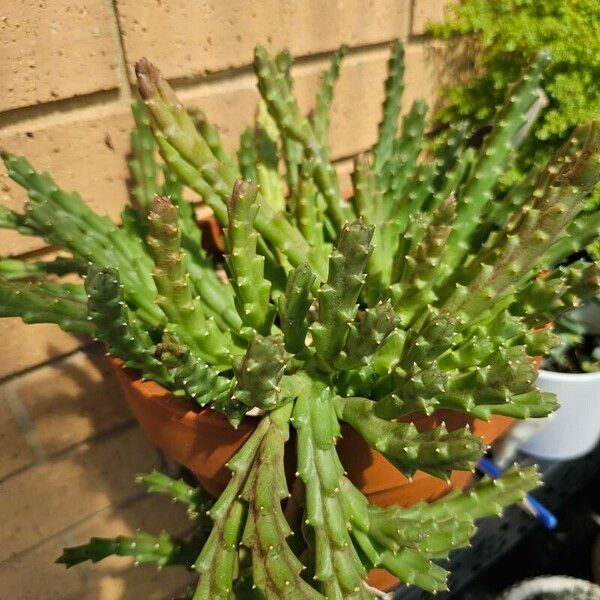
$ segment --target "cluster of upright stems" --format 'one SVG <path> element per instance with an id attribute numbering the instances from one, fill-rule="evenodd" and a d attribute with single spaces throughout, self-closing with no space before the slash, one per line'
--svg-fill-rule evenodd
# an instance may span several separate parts
<path id="1" fill-rule="evenodd" d="M 586 198 L 600 177 L 600 123 L 579 126 L 558 154 L 508 189 L 499 185 L 528 126 L 528 111 L 536 100 L 547 56 L 542 53 L 513 86 L 478 148 L 466 124 L 455 124 L 436 145 L 425 136 L 427 104 L 417 100 L 399 122 L 403 84 L 403 48 L 397 43 L 392 48 L 378 139 L 372 150 L 356 159 L 349 199 L 344 197 L 328 152 L 329 112 L 344 50 L 338 51 L 323 77 L 312 114 L 303 116 L 292 93 L 291 58 L 286 50 L 273 57 L 258 46 L 254 63 L 261 97 L 255 126 L 245 129 L 237 155 L 225 151 L 216 128 L 198 111 L 187 111 L 155 67 L 143 58 L 136 67 L 141 99 L 133 105 L 132 203 L 124 209 L 120 226 L 92 211 L 77 193 L 62 192 L 48 175 L 36 172 L 24 158 L 2 153 L 9 176 L 28 190 L 24 213 L 1 209 L 0 226 L 41 237 L 69 255 L 51 262 L 27 263 L 13 259 L 0 262 L 0 314 L 33 323 L 52 321 L 66 330 L 94 335 L 129 368 L 204 407 L 219 411 L 236 427 L 250 408 L 263 413 L 247 443 L 227 464 L 233 475 L 223 494 L 214 501 L 185 483 L 154 473 L 143 478 L 151 491 L 167 493 L 187 505 L 196 530 L 188 540 L 144 533 L 113 539 L 93 538 L 89 544 L 66 550 L 60 560 L 68 565 L 118 554 L 162 565 L 182 564 L 198 573 L 198 584 L 187 596 L 196 600 L 236 598 L 372 599 L 364 580 L 371 567 L 382 567 L 403 581 L 433 591 L 445 589 L 447 572 L 434 561 L 467 544 L 476 518 L 496 514 L 539 483 L 535 471 L 511 469 L 502 478 L 410 508 L 373 506 L 348 478 L 335 448 L 344 421 L 409 478 L 418 470 L 447 479 L 453 470 L 472 470 L 485 446 L 467 427 L 450 431 L 444 424 L 420 433 L 410 417 L 448 408 L 482 420 L 499 414 L 516 418 L 543 417 L 556 408 L 554 396 L 535 390 L 535 357 L 546 354 L 556 342 L 547 324 L 599 290 L 600 266 L 584 258 L 569 260 L 599 235 L 600 212 L 585 211 Z M 224 229 L 225 262 L 204 252 L 192 205 L 183 197 L 185 187 L 210 208 Z M 286 480 L 284 453 L 295 452 L 295 480 Z M 56 275 L 83 273 L 84 283 L 63 283 Z M 287 444 L 292 426 L 296 431 L 294 450 Z"/>

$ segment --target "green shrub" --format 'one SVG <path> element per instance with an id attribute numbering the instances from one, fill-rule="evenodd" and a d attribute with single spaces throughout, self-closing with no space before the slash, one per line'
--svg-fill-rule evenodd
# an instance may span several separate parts
<path id="1" fill-rule="evenodd" d="M 543 86 L 549 100 L 549 105 L 534 128 L 533 134 L 523 146 L 514 176 L 549 157 L 556 147 L 562 143 L 577 123 L 600 118 L 600 1 L 592 0 L 463 0 L 448 8 L 446 19 L 440 24 L 431 25 L 430 30 L 436 37 L 447 38 L 459 35 L 475 34 L 481 53 L 477 58 L 483 68 L 481 75 L 445 90 L 446 100 L 438 115 L 443 122 L 450 123 L 465 117 L 477 125 L 487 122 L 503 98 L 507 88 L 526 64 L 542 49 L 550 50 L 553 62 L 546 71 Z M 600 193 L 596 192 L 589 202 L 595 206 L 600 205 Z M 596 257 L 600 257 L 600 245 L 596 244 L 590 249 Z"/>
<path id="2" fill-rule="evenodd" d="M 534 133 L 538 140 L 562 141 L 576 124 L 598 117 L 600 113 L 600 4 L 597 0 L 483 0 L 465 0 L 449 8 L 446 22 L 432 26 L 433 33 L 444 38 L 458 34 L 477 34 L 482 51 L 482 63 L 485 68 L 485 75 L 473 81 L 452 88 L 448 104 L 441 114 L 445 120 L 455 120 L 457 116 L 467 116 L 478 121 L 487 121 L 503 98 L 506 88 L 540 49 L 549 49 L 554 63 L 546 70 L 544 88 L 550 100 L 550 106 L 543 116 Z"/>

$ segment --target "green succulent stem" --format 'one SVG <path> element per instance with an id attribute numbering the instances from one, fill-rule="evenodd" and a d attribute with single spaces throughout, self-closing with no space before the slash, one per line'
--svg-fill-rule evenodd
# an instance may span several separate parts
<path id="1" fill-rule="evenodd" d="M 187 507 L 188 515 L 191 519 L 201 521 L 205 519 L 205 513 L 214 502 L 202 488 L 198 487 L 193 487 L 181 479 L 175 480 L 155 470 L 150 473 L 136 476 L 136 482 L 144 484 L 146 486 L 149 493 L 163 494 L 171 497 L 173 501 L 179 502 Z"/>
<path id="2" fill-rule="evenodd" d="M 232 472 L 232 477 L 225 490 L 207 513 L 214 523 L 212 530 L 193 567 L 200 577 L 193 596 L 193 600 L 203 600 L 207 598 L 218 600 L 230 600 L 234 579 L 237 574 L 239 549 L 242 537 L 244 524 L 247 514 L 247 505 L 240 496 L 246 479 L 264 437 L 269 429 L 270 418 L 264 417 L 243 447 L 228 463 L 228 467 Z"/>
<path id="3" fill-rule="evenodd" d="M 89 262 L 102 266 L 114 265 L 122 274 L 122 282 L 127 300 L 135 306 L 140 317 L 152 328 L 164 323 L 165 316 L 155 303 L 156 291 L 151 275 L 152 262 L 141 240 L 129 236 L 106 217 L 102 217 L 93 212 L 77 193 L 65 193 L 46 173 L 37 173 L 24 158 L 2 151 L 0 154 L 10 177 L 27 190 L 26 217 L 48 242 L 70 251 L 76 259 L 84 264 Z"/>
<path id="4" fill-rule="evenodd" d="M 383 115 L 379 125 L 379 135 L 374 150 L 375 166 L 376 172 L 381 173 L 393 153 L 394 146 L 401 106 L 401 99 L 404 88 L 404 46 L 399 42 L 395 42 L 392 46 L 388 63 L 388 74 L 385 84 L 385 97 L 382 111 Z"/>
<path id="5" fill-rule="evenodd" d="M 269 302 L 271 285 L 264 277 L 264 257 L 257 254 L 256 248 L 258 235 L 254 228 L 255 219 L 259 209 L 257 202 L 257 187 L 238 179 L 235 185 L 228 206 L 228 225 L 226 238 L 228 248 L 227 259 L 233 278 L 236 294 L 236 302 L 240 316 L 245 324 L 266 336 L 270 331 L 276 309 Z"/>
<path id="6" fill-rule="evenodd" d="M 334 86 L 340 74 L 341 63 L 348 51 L 347 46 L 342 46 L 333 55 L 329 66 L 327 70 L 323 72 L 315 103 L 315 107 L 312 116 L 312 121 L 313 129 L 323 148 L 327 152 L 328 143 L 329 123 L 330 118 L 329 114 L 333 100 Z"/>
<path id="7" fill-rule="evenodd" d="M 315 276 L 308 264 L 304 263 L 289 274 L 285 295 L 282 297 L 279 308 L 281 327 L 284 336 L 285 350 L 292 354 L 297 354 L 305 350 L 305 342 L 308 329 L 308 323 L 307 318 L 312 299 L 311 289 L 315 280 Z"/>
<path id="8" fill-rule="evenodd" d="M 301 114 L 284 75 L 279 72 L 264 48 L 258 46 L 255 50 L 255 59 L 254 63 L 259 87 L 269 110 L 276 121 L 279 128 L 286 134 L 302 144 L 310 159 L 314 161 L 315 179 L 327 203 L 327 210 L 338 231 L 343 227 L 347 219 L 346 212 L 342 206 L 342 198 L 337 177 L 335 170 L 327 158 L 326 154 L 309 121 Z"/>
<path id="9" fill-rule="evenodd" d="M 20 259 L 8 258 L 0 260 L 0 276 L 9 281 L 22 280 L 32 280 L 43 279 L 50 275 L 62 276 L 73 273 L 81 275 L 85 273 L 85 267 L 78 261 L 63 257 L 58 257 L 51 261 L 28 261 Z"/>
<path id="10" fill-rule="evenodd" d="M 55 562 L 71 567 L 86 561 L 98 562 L 110 556 L 129 556 L 135 559 L 136 564 L 154 563 L 160 568 L 165 566 L 178 565 L 189 567 L 191 566 L 196 549 L 195 545 L 189 545 L 175 540 L 165 532 L 161 533 L 158 537 L 145 532 L 140 531 L 132 536 L 120 536 L 116 538 L 103 538 L 93 537 L 88 544 L 64 549 L 62 556 Z"/>
<path id="11" fill-rule="evenodd" d="M 289 404 L 271 412 L 268 418 L 270 425 L 262 440 L 242 493 L 242 497 L 248 504 L 248 514 L 242 537 L 242 543 L 251 550 L 253 583 L 265 594 L 267 599 L 277 600 L 281 598 L 288 598 L 296 600 L 318 600 L 324 598 L 302 578 L 302 572 L 305 568 L 289 546 L 286 539 L 293 533 L 284 515 L 281 502 L 289 496 L 284 467 L 284 446 L 289 437 L 289 420 L 293 406 Z"/>
<path id="12" fill-rule="evenodd" d="M 346 340 L 349 324 L 354 320 L 358 307 L 356 303 L 365 280 L 365 271 L 367 262 L 372 250 L 370 243 L 373 233 L 373 228 L 359 221 L 344 225 L 336 248 L 330 256 L 328 280 L 320 286 L 318 293 L 319 315 L 318 320 L 311 325 L 310 329 L 317 354 L 325 365 L 330 364 L 343 348 Z"/>
<path id="13" fill-rule="evenodd" d="M 526 112 L 537 99 L 538 95 L 537 89 L 544 70 L 551 60 L 547 52 L 541 52 L 536 59 L 513 86 L 508 90 L 505 104 L 495 117 L 491 131 L 486 138 L 477 160 L 460 191 L 460 205 L 449 242 L 449 247 L 444 261 L 454 268 L 464 255 L 469 237 L 475 228 L 482 210 L 490 202 L 492 189 L 506 165 L 514 158 L 515 140 L 518 132 L 525 123 Z"/>
<path id="14" fill-rule="evenodd" d="M 165 160 L 184 182 L 197 192 L 213 210 L 217 218 L 223 225 L 227 225 L 227 208 L 226 203 L 238 173 L 231 165 L 220 162 L 212 153 L 208 145 L 195 128 L 190 118 L 154 65 L 143 59 L 136 64 L 136 71 L 140 92 L 152 116 L 155 135 L 160 150 Z M 261 203 L 255 221 L 256 230 L 269 242 L 279 248 L 295 266 L 307 259 L 308 247 L 301 235 L 280 212 L 273 212 L 268 205 Z"/>
<path id="15" fill-rule="evenodd" d="M 182 565 L 198 574 L 198 584 L 186 594 L 187 600 L 320 600 L 372 600 L 365 578 L 374 566 L 432 593 L 447 589 L 447 573 L 440 563 L 453 549 L 467 546 L 477 518 L 497 514 L 539 483 L 534 471 L 510 469 L 503 477 L 412 506 L 375 507 L 349 479 L 337 451 L 342 423 L 408 478 L 420 471 L 448 480 L 454 470 L 471 470 L 485 446 L 468 428 L 441 423 L 426 429 L 418 423 L 442 408 L 464 416 L 464 423 L 499 415 L 515 418 L 544 417 L 557 407 L 555 396 L 536 390 L 537 356 L 548 354 L 558 344 L 547 323 L 600 292 L 600 267 L 583 250 L 597 247 L 600 209 L 593 198 L 600 178 L 600 123 L 581 124 L 556 155 L 517 178 L 510 165 L 540 106 L 539 86 L 547 57 L 542 53 L 514 86 L 490 128 L 474 128 L 462 121 L 442 130 L 427 130 L 427 103 L 416 99 L 399 124 L 404 65 L 402 45 L 396 42 L 391 49 L 378 139 L 371 151 L 356 158 L 351 199 L 345 204 L 328 146 L 330 113 L 344 49 L 337 52 L 323 75 L 312 114 L 305 115 L 293 93 L 290 53 L 271 55 L 258 46 L 254 62 L 260 95 L 253 124 L 244 131 L 236 159 L 202 111 L 185 108 L 158 70 L 144 58 L 135 66 L 141 98 L 133 106 L 130 206 L 123 208 L 120 225 L 94 212 L 77 193 L 67 193 L 22 158 L 1 152 L 10 177 L 28 191 L 24 214 L 0 206 L 0 227 L 42 238 L 61 252 L 56 262 L 9 258 L 0 261 L 0 315 L 57 324 L 69 331 L 92 334 L 139 376 L 164 386 L 185 409 L 242 430 L 242 446 L 227 463 L 232 475 L 219 497 L 211 500 L 201 489 L 155 472 L 139 477 L 151 493 L 165 494 L 187 508 L 191 531 L 184 539 L 140 533 L 112 539 L 94 537 L 88 544 L 66 549 L 60 560 L 68 566 L 119 554 L 161 566 Z M 203 238 L 190 191 L 212 210 L 225 235 Z M 85 285 L 59 282 L 58 277 L 80 273 L 86 267 Z M 291 424 L 296 452 L 290 454 Z"/>
<path id="16" fill-rule="evenodd" d="M 159 194 L 158 175 L 159 170 L 155 156 L 156 146 L 150 124 L 150 119 L 145 106 L 141 100 L 136 100 L 131 106 L 132 113 L 135 121 L 135 126 L 131 133 L 131 143 L 132 157 L 129 161 L 129 167 L 133 181 L 133 187 L 132 194 L 141 215 L 145 217 L 155 196 Z"/>
<path id="17" fill-rule="evenodd" d="M 55 323 L 65 331 L 90 335 L 94 333 L 94 325 L 88 320 L 88 316 L 85 299 L 85 294 L 81 285 L 73 284 L 61 284 L 53 283 L 12 281 L 0 275 L 0 317 L 19 317 L 26 323 Z"/>
<path id="18" fill-rule="evenodd" d="M 148 236 L 147 241 L 155 262 L 153 274 L 158 291 L 157 302 L 170 321 L 169 328 L 197 354 L 209 363 L 222 367 L 230 363 L 230 355 L 235 348 L 231 337 L 220 330 L 213 317 L 206 317 L 199 299 L 194 298 L 185 266 L 184 255 L 181 249 L 181 233 L 178 221 L 178 211 L 169 198 L 156 196 L 148 216 Z"/>
<path id="19" fill-rule="evenodd" d="M 453 470 L 472 470 L 485 449 L 483 439 L 474 437 L 467 428 L 449 432 L 444 425 L 423 433 L 419 433 L 413 423 L 392 422 L 378 417 L 375 412 L 375 402 L 365 398 L 343 398 L 339 397 L 335 400 L 336 410 L 339 418 L 347 422 L 360 433 L 367 443 L 384 455 L 405 475 L 412 476 L 418 469 L 447 480 Z"/>
<path id="20" fill-rule="evenodd" d="M 133 312 L 128 307 L 124 299 L 118 270 L 110 268 L 100 268 L 93 266 L 89 268 L 85 283 L 88 300 L 89 323 L 94 326 L 94 336 L 104 343 L 111 354 L 122 359 L 124 366 L 139 370 L 142 376 L 168 385 L 171 379 L 165 367 L 154 356 L 154 345 L 148 332 L 143 328 Z"/>

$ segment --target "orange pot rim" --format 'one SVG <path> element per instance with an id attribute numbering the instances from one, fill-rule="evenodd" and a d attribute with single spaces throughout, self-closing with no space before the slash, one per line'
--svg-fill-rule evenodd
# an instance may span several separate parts
<path id="1" fill-rule="evenodd" d="M 166 388 L 154 381 L 140 379 L 134 371 L 123 366 L 122 359 L 112 358 L 113 364 L 124 372 L 131 386 L 145 397 L 172 413 L 172 417 L 190 429 L 197 429 L 199 423 L 220 427 L 232 428 L 232 426 L 223 415 L 209 408 L 201 408 L 195 411 L 195 406 L 189 400 L 175 396 Z M 246 416 L 235 430 L 242 434 L 253 430 L 260 421 L 260 417 Z"/>
<path id="2" fill-rule="evenodd" d="M 114 366 L 123 372 L 132 388 L 137 391 L 147 399 L 171 414 L 170 418 L 177 421 L 188 429 L 195 430 L 203 426 L 232 429 L 242 436 L 253 431 L 262 417 L 245 415 L 238 427 L 234 428 L 224 415 L 207 407 L 196 411 L 193 404 L 187 399 L 174 396 L 169 390 L 152 380 L 141 380 L 134 371 L 123 366 L 123 360 L 114 357 L 110 359 Z M 423 478 L 428 477 L 427 473 L 417 470 L 410 479 L 399 472 L 399 476 L 405 478 L 407 483 L 418 481 Z M 389 488 L 382 488 L 378 491 L 384 492 L 395 488 L 397 484 L 390 482 Z M 342 428 L 348 428 L 353 430 L 350 425 L 342 423 Z"/>
<path id="3" fill-rule="evenodd" d="M 114 367 L 122 373 L 127 380 L 129 386 L 148 402 L 163 410 L 169 414 L 169 419 L 190 430 L 195 431 L 205 427 L 210 427 L 214 430 L 224 430 L 233 431 L 240 437 L 250 434 L 256 427 L 262 417 L 258 416 L 245 416 L 237 428 L 233 427 L 224 415 L 210 408 L 198 408 L 193 403 L 185 398 L 176 396 L 170 391 L 153 380 L 144 380 L 133 370 L 123 366 L 123 360 L 112 356 L 111 361 Z M 407 483 L 415 483 L 424 478 L 432 477 L 422 470 L 417 470 L 410 479 L 394 468 L 398 477 Z M 345 437 L 344 433 L 350 432 L 359 435 L 350 425 L 342 422 L 342 433 L 340 441 Z M 383 491 L 395 489 L 399 483 L 390 481 L 388 488 L 380 487 L 378 491 Z M 445 408 L 445 412 L 461 414 L 463 413 Z M 473 424 L 479 421 L 478 419 L 470 418 Z M 407 417 L 407 421 L 416 422 Z M 480 421 L 485 424 L 490 421 Z M 382 460 L 388 461 L 382 456 Z"/>

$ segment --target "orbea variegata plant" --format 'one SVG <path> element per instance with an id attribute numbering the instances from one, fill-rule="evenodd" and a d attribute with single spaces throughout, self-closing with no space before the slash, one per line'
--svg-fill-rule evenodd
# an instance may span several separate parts
<path id="1" fill-rule="evenodd" d="M 566 265 L 564 260 L 598 236 L 600 213 L 579 213 L 600 175 L 600 124 L 583 124 L 549 163 L 538 167 L 500 198 L 494 187 L 512 159 L 530 107 L 535 102 L 547 56 L 541 55 L 514 85 L 479 149 L 472 147 L 468 130 L 458 123 L 433 151 L 425 135 L 427 105 L 417 100 L 399 125 L 404 51 L 399 43 L 392 48 L 378 140 L 370 153 L 356 158 L 351 199 L 345 201 L 327 148 L 329 109 L 344 50 L 340 50 L 324 75 L 312 115 L 303 116 L 292 93 L 289 53 L 272 57 L 257 47 L 254 63 L 261 97 L 256 125 L 243 132 L 237 156 L 226 151 L 215 128 L 198 112 L 188 112 L 155 67 L 143 59 L 136 66 L 141 100 L 134 105 L 132 205 L 124 210 L 121 227 L 93 212 L 78 194 L 62 192 L 48 175 L 35 172 L 25 159 L 2 153 L 10 176 L 29 191 L 24 214 L 2 209 L 1 225 L 61 246 L 71 257 L 47 263 L 24 263 L 15 259 L 1 262 L 0 312 L 30 322 L 53 322 L 70 331 L 92 334 L 128 367 L 203 406 L 224 413 L 235 427 L 249 409 L 261 409 L 264 415 L 243 448 L 229 462 L 232 478 L 221 497 L 210 501 L 198 490 L 155 473 L 144 478 L 151 491 L 167 493 L 187 505 L 197 531 L 187 540 L 139 533 L 130 538 L 94 539 L 88 544 L 66 550 L 60 560 L 68 565 L 117 554 L 163 565 L 182 564 L 196 571 L 200 580 L 188 598 L 217 600 L 235 597 L 276 598 L 372 598 L 364 578 L 371 567 L 383 567 L 403 581 L 433 591 L 446 588 L 446 572 L 433 561 L 468 543 L 475 519 L 498 513 L 539 483 L 535 471 L 510 469 L 501 479 L 408 508 L 372 506 L 346 475 L 335 448 L 344 421 L 409 478 L 418 470 L 446 479 L 453 470 L 471 470 L 485 446 L 467 427 L 451 431 L 444 425 L 420 433 L 410 416 L 448 408 L 482 420 L 499 414 L 516 418 L 543 417 L 556 407 L 554 396 L 535 390 L 535 356 L 546 354 L 556 342 L 545 325 L 599 289 L 599 264 L 582 259 Z M 204 252 L 192 207 L 182 196 L 182 185 L 194 190 L 223 226 L 226 252 L 223 266 Z M 283 464 L 291 427 L 295 428 L 296 479 L 287 482 Z M 87 271 L 85 285 L 59 283 L 46 275 Z"/>

